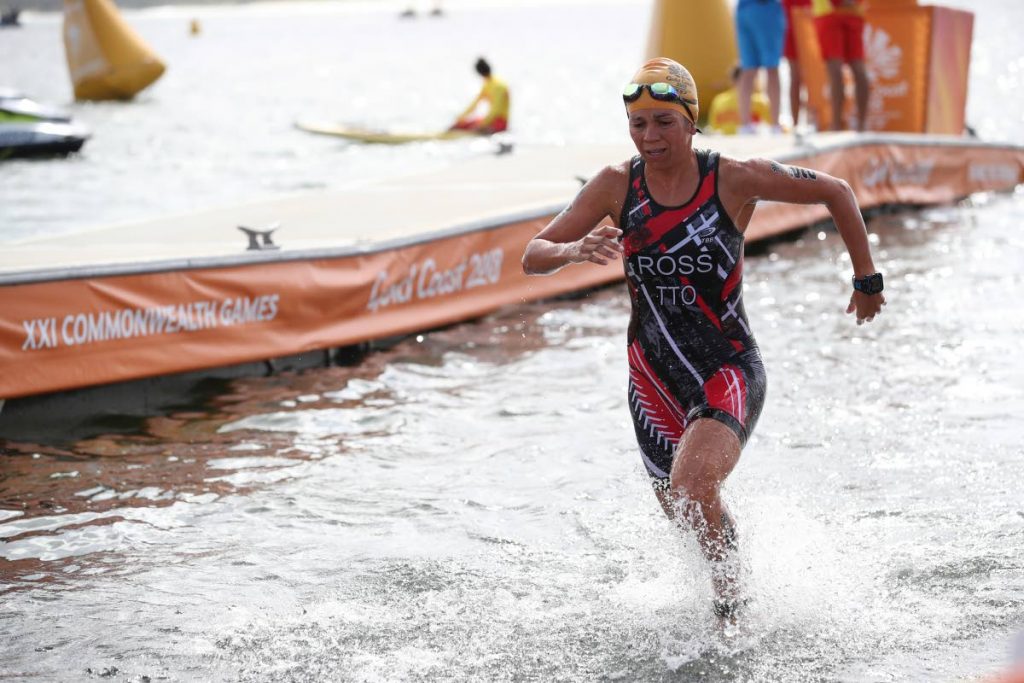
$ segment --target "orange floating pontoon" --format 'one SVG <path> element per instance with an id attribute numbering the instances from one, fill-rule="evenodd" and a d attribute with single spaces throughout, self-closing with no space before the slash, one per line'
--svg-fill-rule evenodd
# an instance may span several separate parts
<path id="1" fill-rule="evenodd" d="M 573 198 L 583 178 L 634 153 L 628 145 L 528 149 L 466 162 L 432 175 L 385 180 L 348 190 L 300 196 L 5 246 L 0 255 L 0 398 L 5 399 L 270 358 L 404 334 L 479 316 L 506 305 L 591 287 L 622 278 L 621 264 L 572 266 L 551 277 L 529 278 L 521 273 L 520 258 L 527 241 Z M 864 209 L 889 204 L 921 205 L 949 202 L 976 192 L 1011 189 L 1021 181 L 1024 147 L 985 143 L 957 136 L 822 134 L 796 143 L 789 137 L 696 138 L 697 145 L 710 145 L 736 157 L 758 155 L 827 172 L 848 180 Z M 763 239 L 826 218 L 825 207 L 766 204 L 758 207 L 747 233 L 748 242 Z"/>

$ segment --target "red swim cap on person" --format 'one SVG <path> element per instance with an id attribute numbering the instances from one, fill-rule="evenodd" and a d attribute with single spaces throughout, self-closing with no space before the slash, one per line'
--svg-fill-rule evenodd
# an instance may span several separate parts
<path id="1" fill-rule="evenodd" d="M 655 108 L 667 108 L 679 111 L 696 125 L 696 120 L 699 115 L 699 109 L 697 89 L 693 78 L 687 69 L 677 62 L 668 58 L 661 57 L 648 60 L 635 74 L 631 82 L 640 85 L 649 85 L 655 83 L 667 83 L 673 87 L 687 106 L 675 101 L 656 100 L 645 88 L 636 100 L 626 103 L 627 114 L 631 114 L 639 110 Z"/>

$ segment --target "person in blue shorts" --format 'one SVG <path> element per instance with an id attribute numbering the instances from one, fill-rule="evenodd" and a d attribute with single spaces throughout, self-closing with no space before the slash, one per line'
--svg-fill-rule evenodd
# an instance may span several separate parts
<path id="1" fill-rule="evenodd" d="M 735 19 L 737 42 L 742 70 L 738 86 L 739 99 L 738 104 L 741 123 L 740 133 L 753 133 L 755 129 L 751 121 L 751 99 L 758 70 L 764 68 L 767 79 L 766 89 L 770 110 L 770 125 L 773 132 L 780 132 L 779 119 L 781 93 L 778 69 L 782 54 L 786 23 L 785 11 L 780 0 L 739 0 L 736 10 Z"/>

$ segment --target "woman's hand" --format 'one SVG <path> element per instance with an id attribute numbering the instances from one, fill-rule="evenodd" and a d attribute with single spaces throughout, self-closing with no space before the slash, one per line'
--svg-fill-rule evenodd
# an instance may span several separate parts
<path id="1" fill-rule="evenodd" d="M 887 305 L 883 294 L 879 293 L 871 295 L 855 290 L 851 296 L 850 302 L 846 310 L 847 315 L 856 311 L 856 320 L 858 325 L 872 321 L 876 315 L 880 314 L 882 307 Z"/>
<path id="2" fill-rule="evenodd" d="M 621 230 L 609 225 L 603 225 L 596 228 L 575 243 L 569 257 L 571 263 L 580 263 L 588 261 L 602 265 L 606 265 L 611 261 L 618 259 L 623 247 L 618 239 L 622 234 Z"/>
<path id="3" fill-rule="evenodd" d="M 589 262 L 605 265 L 619 257 L 622 247 L 618 240 L 622 232 L 606 221 L 620 215 L 629 180 L 629 161 L 606 167 L 583 185 L 575 199 L 526 245 L 522 259 L 523 271 L 529 275 L 543 275 L 553 273 L 570 264 Z"/>

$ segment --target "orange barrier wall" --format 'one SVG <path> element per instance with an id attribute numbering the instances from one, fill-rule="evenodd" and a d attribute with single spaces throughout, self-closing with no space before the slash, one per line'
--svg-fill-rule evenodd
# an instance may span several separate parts
<path id="1" fill-rule="evenodd" d="M 519 263 L 525 245 L 551 218 L 543 217 L 378 252 L 331 258 L 103 277 L 0 286 L 0 398 L 10 398 L 157 375 L 241 363 L 417 331 L 482 315 L 501 306 L 586 288 L 623 278 L 622 264 L 570 266 L 549 277 L 526 277 Z M 913 141 L 898 143 L 881 138 L 803 155 L 792 154 L 780 160 L 826 171 L 849 181 L 864 208 L 887 203 L 927 204 L 944 202 L 978 191 L 1012 188 L 1022 180 L 1024 148 Z M 750 242 L 825 218 L 823 206 L 759 205 L 746 235 Z"/>
<path id="2" fill-rule="evenodd" d="M 477 316 L 507 304 L 602 284 L 622 277 L 621 266 L 605 268 L 590 264 L 565 270 L 549 278 L 526 278 L 519 263 L 525 243 L 547 223 L 536 219 L 376 253 L 324 260 L 309 260 L 4 286 L 0 290 L 0 397 L 6 398 L 269 358 L 421 330 Z"/>
<path id="3" fill-rule="evenodd" d="M 789 163 L 823 171 L 848 181 L 862 209 L 891 204 L 924 205 L 948 203 L 972 193 L 1012 188 L 1024 180 L 1024 148 L 955 144 L 927 144 L 923 139 L 915 142 L 912 135 L 906 141 L 896 142 L 880 137 L 878 142 L 864 142 L 855 147 L 827 149 L 815 154 L 779 158 Z M 775 235 L 797 226 L 806 225 L 828 218 L 826 207 L 819 205 L 796 205 L 761 202 L 745 235 L 748 242 Z"/>
<path id="4" fill-rule="evenodd" d="M 866 16 L 865 35 L 865 59 L 871 84 L 867 129 L 874 131 L 893 131 L 959 135 L 963 133 L 973 24 L 973 15 L 969 12 L 934 6 L 869 7 Z M 794 29 L 802 77 L 807 87 L 808 111 L 820 130 L 830 129 L 831 120 L 829 83 L 810 9 L 794 9 Z M 845 121 L 851 121 L 854 115 L 852 80 L 847 72 Z"/>

